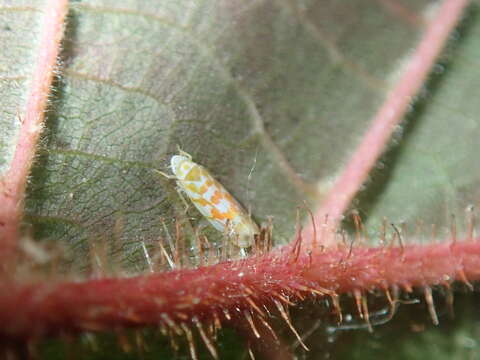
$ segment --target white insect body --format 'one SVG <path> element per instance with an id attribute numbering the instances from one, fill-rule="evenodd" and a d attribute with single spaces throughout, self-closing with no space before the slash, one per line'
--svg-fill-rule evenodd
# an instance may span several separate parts
<path id="1" fill-rule="evenodd" d="M 181 150 L 180 155 L 171 156 L 171 168 L 180 189 L 187 194 L 190 199 L 203 216 L 218 230 L 231 235 L 236 245 L 242 248 L 247 248 L 252 246 L 256 234 L 259 234 L 259 228 L 244 209 L 222 185 L 209 173 L 207 169 L 193 161 L 191 156 Z"/>

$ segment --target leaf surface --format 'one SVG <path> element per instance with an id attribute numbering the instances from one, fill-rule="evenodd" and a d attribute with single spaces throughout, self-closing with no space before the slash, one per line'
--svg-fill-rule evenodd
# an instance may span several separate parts
<path id="1" fill-rule="evenodd" d="M 41 142 L 26 201 L 25 222 L 32 227 L 36 238 L 63 244 L 76 266 L 85 266 L 89 242 L 102 238 L 115 241 L 119 256 L 133 268 L 143 269 L 140 241 L 152 244 L 166 235 L 161 219 L 171 228 L 175 220 L 184 222 L 183 206 L 173 184 L 155 173 L 155 168 L 167 172 L 168 159 L 181 147 L 207 168 L 251 211 L 259 223 L 273 216 L 277 242 L 288 242 L 295 230 L 295 208 L 305 200 L 316 203 L 306 183 L 327 191 L 362 137 L 371 118 L 400 73 L 436 5 L 431 1 L 287 1 L 153 1 L 73 1 L 69 15 L 59 78 L 52 93 L 45 134 Z M 442 235 L 448 234 L 453 213 L 462 223 L 466 207 L 477 204 L 479 168 L 475 149 L 479 138 L 477 89 L 480 85 L 477 73 L 480 45 L 479 4 L 474 3 L 408 117 L 390 148 L 352 207 L 358 208 L 373 234 L 386 216 L 391 223 L 436 223 Z M 40 2 L 14 3 L 4 0 L 0 8 L 2 51 L 0 55 L 0 128 L 0 172 L 5 171 L 14 153 L 19 126 L 17 114 L 24 104 L 35 59 L 42 46 L 36 41 L 41 23 Z M 197 212 L 189 210 L 194 226 L 201 221 Z"/>

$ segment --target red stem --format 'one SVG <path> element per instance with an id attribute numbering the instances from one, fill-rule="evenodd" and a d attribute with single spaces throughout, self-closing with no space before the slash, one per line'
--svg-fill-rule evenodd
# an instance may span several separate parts
<path id="1" fill-rule="evenodd" d="M 21 123 L 18 139 L 14 155 L 9 168 L 0 180 L 0 264 L 4 265 L 6 260 L 10 259 L 15 250 L 19 235 L 19 226 L 23 213 L 23 202 L 27 179 L 35 155 L 36 145 L 43 127 L 48 98 L 50 92 L 59 53 L 61 40 L 63 35 L 64 21 L 68 8 L 68 0 L 49 0 L 45 5 L 42 32 L 39 39 L 38 58 L 32 78 L 24 116 L 20 119 Z"/>
<path id="2" fill-rule="evenodd" d="M 203 321 L 211 321 L 217 315 L 224 319 L 225 309 L 234 318 L 244 316 L 244 310 L 252 312 L 251 300 L 261 309 L 263 304 L 271 308 L 275 299 L 284 302 L 287 297 L 291 301 L 298 301 L 299 295 L 308 296 L 330 292 L 328 296 L 344 293 L 351 293 L 355 290 L 365 291 L 374 288 L 386 289 L 395 286 L 408 289 L 414 286 L 422 287 L 434 284 L 448 284 L 455 280 L 480 280 L 480 238 L 473 241 L 424 245 L 412 245 L 399 248 L 388 247 L 370 248 L 339 249 L 323 251 L 318 248 L 310 255 L 304 253 L 295 260 L 295 252 L 285 247 L 273 251 L 267 255 L 190 270 L 182 270 L 124 279 L 113 278 L 80 282 L 48 283 L 21 285 L 14 283 L 0 284 L 0 333 L 7 337 L 24 338 L 82 330 L 93 331 L 123 327 L 154 326 L 161 324 L 174 330 L 184 324 L 190 327 L 194 318 Z"/>
<path id="3" fill-rule="evenodd" d="M 404 73 L 374 117 L 370 126 L 345 168 L 314 215 L 315 224 L 323 224 L 327 215 L 331 229 L 337 228 L 338 223 L 350 204 L 353 198 L 367 178 L 374 165 L 385 149 L 392 134 L 402 119 L 413 99 L 423 85 L 427 77 L 450 34 L 458 22 L 465 8 L 468 4 L 469 0 L 445 0 L 438 12 L 427 28 L 417 48 L 411 57 Z M 314 229 L 311 225 L 304 229 L 304 238 L 313 239 Z M 332 245 L 334 241 L 333 237 L 327 236 L 319 240 L 325 245 Z"/>

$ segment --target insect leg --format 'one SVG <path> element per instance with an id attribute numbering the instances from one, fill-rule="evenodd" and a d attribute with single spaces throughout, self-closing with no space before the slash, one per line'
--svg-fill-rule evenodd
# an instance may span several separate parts
<path id="1" fill-rule="evenodd" d="M 175 175 L 170 175 L 159 170 L 155 169 L 153 169 L 155 172 L 170 180 L 172 180 L 177 179 Z"/>
<path id="2" fill-rule="evenodd" d="M 185 210 L 184 213 L 186 214 L 188 211 L 190 207 L 190 203 L 186 200 L 184 196 L 184 192 L 183 188 L 179 185 L 177 184 L 176 190 L 181 200 L 185 206 Z"/>

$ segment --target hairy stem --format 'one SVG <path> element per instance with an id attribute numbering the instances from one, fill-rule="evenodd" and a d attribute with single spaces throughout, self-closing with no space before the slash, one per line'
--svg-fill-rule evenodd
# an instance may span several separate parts
<path id="1" fill-rule="evenodd" d="M 32 76 L 30 88 L 26 103 L 24 114 L 19 120 L 21 124 L 14 156 L 9 168 L 0 180 L 0 264 L 5 264 L 6 259 L 10 259 L 15 250 L 19 235 L 19 226 L 23 213 L 23 203 L 28 175 L 34 159 L 37 143 L 42 130 L 51 87 L 55 72 L 63 33 L 65 17 L 68 9 L 68 0 L 49 0 L 45 4 L 41 35 L 39 39 L 38 58 Z"/>
<path id="2" fill-rule="evenodd" d="M 447 285 L 456 280 L 466 282 L 480 279 L 480 239 L 470 241 L 423 245 L 409 245 L 404 247 L 346 248 L 324 250 L 319 246 L 312 252 L 298 253 L 287 247 L 279 248 L 268 254 L 191 270 L 189 269 L 129 278 L 109 278 L 79 282 L 46 283 L 26 285 L 15 283 L 4 283 L 0 285 L 0 333 L 9 338 L 28 338 L 67 332 L 103 330 L 122 327 L 163 326 L 178 333 L 183 326 L 192 326 L 192 321 L 210 322 L 219 317 L 228 322 L 245 316 L 245 312 L 256 313 L 255 306 L 261 314 L 264 305 L 273 310 L 279 305 L 299 301 L 302 297 L 325 296 L 336 298 L 337 294 L 368 291 L 373 288 L 387 289 L 397 287 L 408 290 L 414 287 L 427 287 L 432 284 Z"/>

